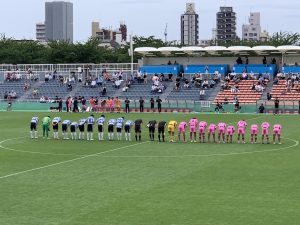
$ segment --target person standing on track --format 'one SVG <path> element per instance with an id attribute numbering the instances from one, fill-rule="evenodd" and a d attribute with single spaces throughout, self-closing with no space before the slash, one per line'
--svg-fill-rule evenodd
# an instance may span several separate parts
<path id="1" fill-rule="evenodd" d="M 125 113 L 129 113 L 130 110 L 129 109 L 130 100 L 128 98 L 127 96 L 124 102 L 125 102 Z"/>

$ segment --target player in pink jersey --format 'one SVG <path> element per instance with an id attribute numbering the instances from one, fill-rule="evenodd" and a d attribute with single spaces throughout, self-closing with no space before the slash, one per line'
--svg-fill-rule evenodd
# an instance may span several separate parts
<path id="1" fill-rule="evenodd" d="M 232 138 L 235 131 L 235 127 L 231 125 L 227 127 L 227 143 L 232 143 L 233 142 L 232 139 L 234 138 Z"/>
<path id="2" fill-rule="evenodd" d="M 256 124 L 252 124 L 251 127 L 251 142 L 252 144 L 257 142 L 258 127 L 258 125 Z"/>
<path id="3" fill-rule="evenodd" d="M 265 136 L 267 139 L 267 144 L 271 143 L 269 141 L 269 130 L 270 124 L 267 122 L 263 122 L 261 126 L 262 130 L 262 144 L 264 144 L 264 142 Z"/>
<path id="4" fill-rule="evenodd" d="M 238 129 L 238 143 L 240 143 L 240 138 L 242 135 L 242 142 L 245 143 L 245 131 L 247 124 L 245 120 L 240 120 L 242 121 L 239 121 L 237 125 Z"/>
<path id="5" fill-rule="evenodd" d="M 196 127 L 197 129 L 198 120 L 196 118 L 192 118 L 192 120 L 191 118 L 189 122 L 190 130 L 190 138 L 191 142 L 197 142 Z"/>
<path id="6" fill-rule="evenodd" d="M 215 134 L 217 127 L 215 124 L 210 124 L 208 130 L 208 143 L 210 143 L 210 137 L 212 134 L 213 138 L 214 143 L 216 143 L 215 136 Z"/>
<path id="7" fill-rule="evenodd" d="M 273 127 L 273 144 L 277 143 L 276 142 L 276 135 L 278 139 L 278 143 L 281 144 L 281 130 L 282 128 L 280 124 L 275 124 Z"/>
<path id="8" fill-rule="evenodd" d="M 199 140 L 201 144 L 201 142 L 204 143 L 205 139 L 205 135 L 207 124 L 207 122 L 203 121 L 202 120 L 199 124 Z"/>
<path id="9" fill-rule="evenodd" d="M 226 125 L 227 127 L 226 123 L 222 122 L 221 121 L 218 125 L 218 141 L 220 144 L 222 138 L 222 142 L 225 143 L 225 135 Z"/>
<path id="10" fill-rule="evenodd" d="M 186 135 L 185 135 L 187 124 L 185 121 L 184 121 L 180 122 L 180 123 L 178 127 L 178 141 L 180 141 L 181 133 L 183 137 L 183 141 L 186 142 Z"/>

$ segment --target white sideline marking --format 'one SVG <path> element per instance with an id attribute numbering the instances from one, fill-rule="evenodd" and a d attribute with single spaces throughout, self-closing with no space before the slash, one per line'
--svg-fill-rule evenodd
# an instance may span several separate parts
<path id="1" fill-rule="evenodd" d="M 43 169 L 59 165 L 65 164 L 67 163 L 76 161 L 91 157 L 97 156 L 100 155 L 107 153 L 116 151 L 122 149 L 133 147 L 135 146 L 144 144 L 150 142 L 148 141 L 144 142 L 134 144 L 121 147 L 113 149 L 108 150 L 103 152 L 92 154 L 80 157 L 55 163 L 44 166 L 39 167 L 31 169 L 18 172 L 6 175 L 0 177 L 0 179 L 2 179 L 18 175 L 26 173 Z"/>
<path id="2" fill-rule="evenodd" d="M 239 152 L 226 153 L 222 153 L 197 155 L 173 155 L 175 156 L 169 155 L 170 156 L 166 155 L 151 155 L 144 155 L 136 156 L 138 155 L 128 156 L 104 156 L 102 157 L 109 158 L 176 158 L 195 157 L 204 157 L 223 156 L 229 156 L 238 155 L 251 154 L 268 152 L 272 152 L 279 151 L 287 149 L 293 148 L 299 145 L 299 141 L 293 139 L 287 138 L 285 138 L 281 137 L 284 139 L 290 140 L 294 142 L 294 144 L 292 145 L 280 148 L 272 149 L 268 149 L 260 151 Z M 241 144 L 240 144 L 241 146 L 243 145 Z"/>
<path id="3" fill-rule="evenodd" d="M 27 138 L 27 136 L 23 136 L 25 137 L 20 137 L 16 138 L 6 139 L 0 142 L 0 148 L 4 149 L 5 150 L 18 152 L 32 154 L 46 155 L 61 156 L 87 156 L 85 155 L 70 154 L 64 153 L 66 154 L 62 153 L 54 153 L 40 152 L 28 151 L 15 149 L 13 148 L 9 148 L 2 145 L 4 143 L 8 141 L 20 139 Z"/>

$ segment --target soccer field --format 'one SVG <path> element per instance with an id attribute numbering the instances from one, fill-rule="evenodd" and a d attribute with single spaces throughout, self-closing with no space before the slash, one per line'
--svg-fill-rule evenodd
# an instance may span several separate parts
<path id="1" fill-rule="evenodd" d="M 300 225 L 300 160 L 299 133 L 300 117 L 294 115 L 288 116 L 229 114 L 122 114 L 126 119 L 143 119 L 142 141 L 97 141 L 96 128 L 94 132 L 94 141 L 73 140 L 29 139 L 29 125 L 32 116 L 59 116 L 63 119 L 78 120 L 90 114 L 14 112 L 1 112 L 0 121 L 0 225 L 137 225 Z M 145 125 L 151 119 L 171 121 L 171 119 L 188 121 L 194 115 L 200 120 L 217 123 L 221 121 L 235 125 L 241 119 L 245 119 L 248 123 L 246 144 L 237 144 L 235 135 L 233 144 L 182 143 L 157 142 L 157 133 L 154 142 L 149 141 L 148 130 Z M 282 145 L 260 144 L 260 134 L 258 144 L 251 144 L 249 138 L 249 128 L 252 123 L 260 123 L 268 120 L 272 126 L 276 123 L 282 124 Z M 106 114 L 106 119 L 119 117 L 121 114 Z M 41 127 L 39 123 L 38 132 L 41 137 Z M 105 137 L 107 140 L 107 130 L 105 126 Z M 52 129 L 49 134 L 52 138 Z"/>

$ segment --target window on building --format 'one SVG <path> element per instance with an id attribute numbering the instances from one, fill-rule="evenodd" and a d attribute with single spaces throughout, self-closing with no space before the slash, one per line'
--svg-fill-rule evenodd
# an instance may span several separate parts
<path id="1" fill-rule="evenodd" d="M 249 36 L 252 37 L 253 37 L 253 33 L 249 33 Z"/>
<path id="2" fill-rule="evenodd" d="M 253 26 L 252 31 L 256 31 L 256 28 L 254 27 Z"/>
<path id="3" fill-rule="evenodd" d="M 258 36 L 257 33 L 254 33 L 254 36 L 257 37 Z"/>

